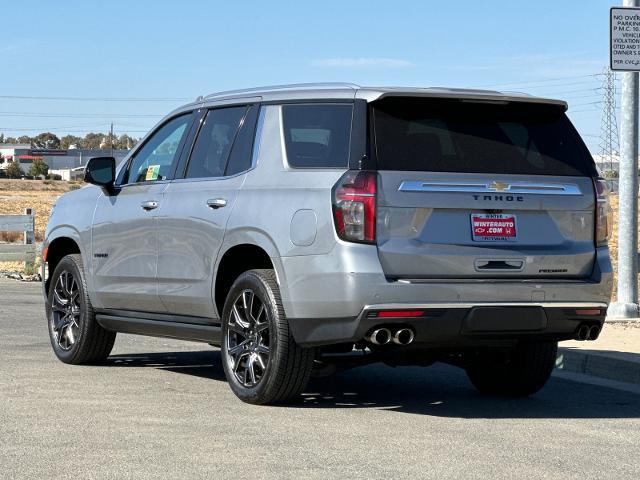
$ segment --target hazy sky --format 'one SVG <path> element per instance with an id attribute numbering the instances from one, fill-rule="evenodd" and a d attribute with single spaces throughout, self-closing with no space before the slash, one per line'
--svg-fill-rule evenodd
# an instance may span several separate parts
<path id="1" fill-rule="evenodd" d="M 0 133 L 7 135 L 31 134 L 47 130 L 57 134 L 105 131 L 113 120 L 116 132 L 140 136 L 172 108 L 200 95 L 222 90 L 272 84 L 323 81 L 346 81 L 369 85 L 481 87 L 520 91 L 566 99 L 570 104 L 570 115 L 593 152 L 597 154 L 600 129 L 601 72 L 608 63 L 608 15 L 612 2 L 601 0 L 547 0 L 365 1 L 145 1 L 20 1 L 4 6 L 0 42 Z M 7 98 L 13 96 L 74 98 L 62 99 Z"/>

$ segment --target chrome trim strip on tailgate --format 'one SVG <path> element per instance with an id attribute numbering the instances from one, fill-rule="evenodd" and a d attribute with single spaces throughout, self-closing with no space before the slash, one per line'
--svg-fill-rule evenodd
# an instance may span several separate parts
<path id="1" fill-rule="evenodd" d="M 531 194 L 538 195 L 568 195 L 575 196 L 583 194 L 577 184 L 552 183 L 522 182 L 517 181 L 508 183 L 493 181 L 488 183 L 482 182 L 461 182 L 439 181 L 404 181 L 400 184 L 399 191 L 408 192 L 436 192 L 449 193 L 456 192 L 479 193 Z"/>

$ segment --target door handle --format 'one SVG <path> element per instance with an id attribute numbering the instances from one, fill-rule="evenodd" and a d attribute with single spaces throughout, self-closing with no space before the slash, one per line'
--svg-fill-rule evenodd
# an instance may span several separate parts
<path id="1" fill-rule="evenodd" d="M 208 199 L 206 203 L 210 208 L 215 209 L 221 208 L 226 206 L 228 204 L 227 203 L 226 199 L 220 198 L 216 198 L 214 199 Z"/>
<path id="2" fill-rule="evenodd" d="M 141 203 L 141 207 L 145 210 L 152 210 L 158 207 L 158 205 L 159 205 L 157 201 L 145 201 Z"/>

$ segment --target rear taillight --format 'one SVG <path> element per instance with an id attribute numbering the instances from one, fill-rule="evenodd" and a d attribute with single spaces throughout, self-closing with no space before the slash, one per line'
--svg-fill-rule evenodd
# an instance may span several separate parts
<path id="1" fill-rule="evenodd" d="M 375 243 L 376 195 L 376 188 L 377 176 L 375 172 L 367 171 L 348 171 L 340 179 L 333 188 L 332 196 L 333 200 L 333 209 L 335 226 L 338 237 L 347 241 L 365 243 Z"/>
<path id="2" fill-rule="evenodd" d="M 609 200 L 609 192 L 605 180 L 599 179 L 595 179 L 594 182 L 596 196 L 595 227 L 595 241 L 597 246 L 605 246 L 609 238 L 612 224 L 612 211 Z"/>

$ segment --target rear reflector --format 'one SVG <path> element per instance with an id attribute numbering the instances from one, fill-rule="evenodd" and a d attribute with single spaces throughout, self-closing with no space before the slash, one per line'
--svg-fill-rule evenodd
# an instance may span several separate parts
<path id="1" fill-rule="evenodd" d="M 382 311 L 378 312 L 377 317 L 380 318 L 395 318 L 402 317 L 400 318 L 413 317 L 419 317 L 423 315 L 423 310 L 389 310 L 387 311 Z"/>
<path id="2" fill-rule="evenodd" d="M 578 315 L 583 315 L 596 316 L 601 315 L 601 310 L 599 309 L 576 309 L 575 312 Z"/>

